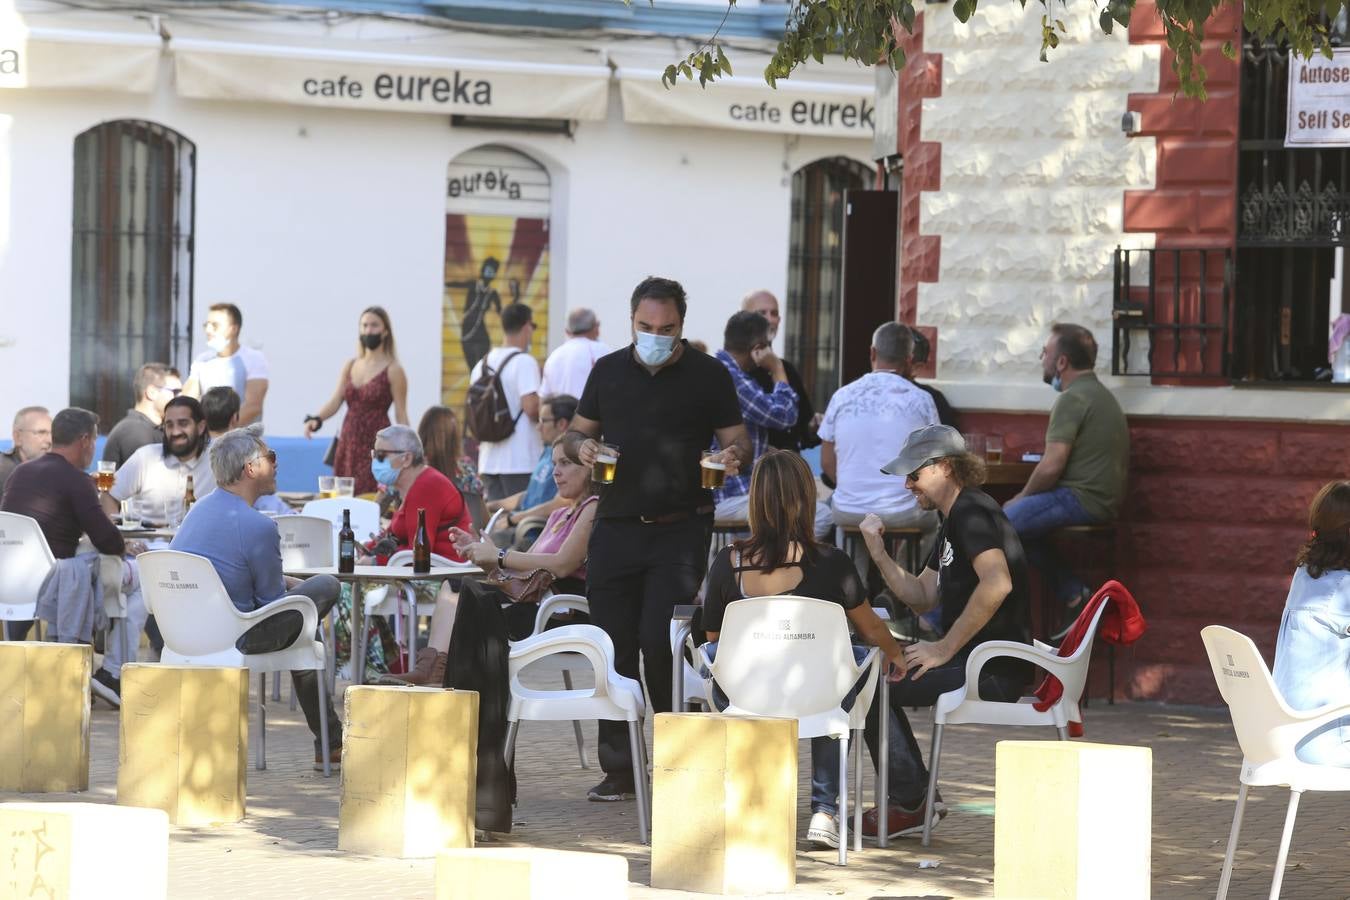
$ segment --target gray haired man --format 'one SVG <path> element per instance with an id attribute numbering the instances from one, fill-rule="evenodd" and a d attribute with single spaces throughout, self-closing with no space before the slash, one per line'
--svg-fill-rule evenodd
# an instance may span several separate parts
<path id="1" fill-rule="evenodd" d="M 207 557 L 216 570 L 233 604 L 242 611 L 251 612 L 286 595 L 303 595 L 313 600 L 321 620 L 338 600 L 341 585 L 332 575 L 318 575 L 302 582 L 283 575 L 279 533 L 275 522 L 252 508 L 259 496 L 276 492 L 277 457 L 253 428 L 238 428 L 224 434 L 210 444 L 211 467 L 218 488 L 193 505 L 170 545 L 172 549 Z M 239 639 L 236 646 L 243 653 L 263 653 L 284 649 L 298 638 L 303 620 L 298 612 L 288 611 L 259 622 Z M 317 691 L 326 690 L 315 671 L 293 671 L 292 678 L 297 697 L 315 739 L 315 771 L 322 770 L 324 761 L 319 748 L 320 722 Z M 327 698 L 327 719 L 331 766 L 339 765 L 343 731 L 331 697 Z"/>
<path id="2" fill-rule="evenodd" d="M 540 397 L 564 395 L 580 398 L 591 370 L 598 359 L 612 351 L 607 345 L 599 341 L 600 323 L 594 311 L 583 306 L 569 310 L 566 329 L 567 340 L 550 354 L 543 368 L 543 377 L 540 389 Z"/>

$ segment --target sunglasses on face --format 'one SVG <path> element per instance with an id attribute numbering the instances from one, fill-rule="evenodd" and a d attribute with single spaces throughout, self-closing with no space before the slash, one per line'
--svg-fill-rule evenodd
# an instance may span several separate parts
<path id="1" fill-rule="evenodd" d="M 388 456 L 400 455 L 409 451 L 402 451 L 377 449 L 371 451 L 371 458 L 378 462 L 384 462 Z"/>
<path id="2" fill-rule="evenodd" d="M 936 464 L 937 460 L 931 459 L 924 462 L 906 476 L 906 481 L 917 481 L 918 475 L 923 469 Z"/>
<path id="3" fill-rule="evenodd" d="M 271 465 L 275 466 L 277 458 L 276 452 L 270 449 L 260 454 L 254 460 L 266 458 Z"/>

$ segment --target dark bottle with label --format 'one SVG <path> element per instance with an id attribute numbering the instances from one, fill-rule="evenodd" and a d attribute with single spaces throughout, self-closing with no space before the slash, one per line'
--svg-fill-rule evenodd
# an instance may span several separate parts
<path id="1" fill-rule="evenodd" d="M 182 512 L 185 517 L 195 501 L 194 478 L 191 474 L 186 476 L 186 486 L 183 501 L 183 507 Z"/>
<path id="2" fill-rule="evenodd" d="M 429 572 L 431 567 L 431 547 L 426 527 L 425 508 L 418 508 L 418 522 L 413 547 L 413 573 L 418 574 L 424 574 Z"/>
<path id="3" fill-rule="evenodd" d="M 350 574 L 354 572 L 355 562 L 355 536 L 350 521 L 350 509 L 343 508 L 343 523 L 339 533 L 339 549 L 338 570 L 339 574 Z"/>

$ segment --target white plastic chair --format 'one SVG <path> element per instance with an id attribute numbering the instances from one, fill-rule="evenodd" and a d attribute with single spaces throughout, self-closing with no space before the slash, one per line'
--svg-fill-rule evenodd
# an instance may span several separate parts
<path id="1" fill-rule="evenodd" d="M 1068 722 L 1082 720 L 1078 702 L 1085 686 L 1093 643 L 1099 623 L 1107 604 L 1103 603 L 1092 617 L 1082 642 L 1070 656 L 1060 657 L 1055 648 L 1037 640 L 1030 645 L 1012 641 L 987 641 L 977 646 L 967 659 L 965 684 L 939 696 L 935 704 L 925 819 L 922 843 L 926 847 L 930 845 L 944 726 L 956 724 L 980 724 L 1019 727 L 1054 726 L 1060 740 L 1069 740 Z M 985 665 L 995 658 L 1014 658 L 1029 661 L 1060 680 L 1063 690 L 1061 696 L 1050 708 L 1042 712 L 1035 709 L 1036 696 L 1023 697 L 1017 702 L 984 701 L 978 697 L 979 675 Z"/>
<path id="2" fill-rule="evenodd" d="M 512 764 L 521 721 L 607 720 L 628 722 L 634 780 L 637 797 L 640 841 L 647 843 L 650 808 L 647 793 L 647 759 L 643 727 L 645 700 L 640 684 L 636 680 L 616 674 L 612 642 L 605 632 L 593 625 L 580 624 L 560 627 L 512 644 L 509 652 L 510 700 L 505 753 L 508 766 Z M 554 655 L 564 653 L 582 655 L 594 670 L 594 687 L 585 689 L 544 690 L 526 687 L 520 681 L 520 672 L 529 665 Z"/>
<path id="3" fill-rule="evenodd" d="M 380 531 L 380 516 L 378 503 L 366 499 L 351 497 L 338 497 L 312 500 L 305 504 L 302 510 L 303 515 L 326 519 L 332 524 L 331 539 L 332 552 L 330 560 L 338 559 L 337 535 L 342 526 L 344 509 L 350 509 L 351 513 L 350 519 L 357 543 L 364 543 Z"/>
<path id="4" fill-rule="evenodd" d="M 311 598 L 300 596 L 282 597 L 253 612 L 240 612 L 233 604 L 210 561 L 201 556 L 172 550 L 148 551 L 137 557 L 144 599 L 150 612 L 155 616 L 165 641 L 161 662 L 180 665 L 245 667 L 259 675 L 259 743 L 255 765 L 258 770 L 265 770 L 266 673 L 280 671 L 325 671 L 325 645 L 313 639 L 317 626 L 317 611 Z M 291 610 L 299 612 L 304 620 L 294 644 L 277 652 L 242 654 L 234 645 L 241 636 L 259 622 Z M 321 748 L 324 776 L 331 775 L 327 709 L 328 691 L 320 684 L 318 694 Z"/>
<path id="5" fill-rule="evenodd" d="M 730 703 L 722 714 L 774 716 L 797 719 L 799 738 L 829 737 L 840 741 L 839 865 L 846 865 L 848 833 L 848 766 L 849 734 L 854 731 L 857 778 L 855 805 L 855 850 L 861 850 L 862 803 L 861 798 L 862 733 L 882 669 L 880 651 L 873 647 L 860 664 L 855 659 L 844 608 L 836 603 L 793 596 L 770 596 L 738 600 L 726 605 L 715 658 L 709 660 L 705 644 L 698 649 L 704 666 Z M 850 710 L 842 709 L 845 696 L 866 676 Z"/>
<path id="6" fill-rule="evenodd" d="M 531 637 L 538 635 L 544 632 L 550 619 L 557 614 L 569 611 L 577 611 L 589 614 L 588 600 L 584 596 L 573 594 L 549 594 L 540 603 Z M 573 720 L 574 734 L 580 766 L 584 769 L 589 767 L 585 754 L 584 738 L 579 721 Z M 573 687 L 570 669 L 564 667 L 561 671 L 565 690 L 571 691 Z"/>
<path id="7" fill-rule="evenodd" d="M 283 569 L 292 570 L 333 566 L 335 562 L 332 523 L 327 518 L 302 514 L 279 517 L 275 520 L 278 528 Z M 281 672 L 273 672 L 272 698 L 275 702 L 280 700 Z M 335 646 L 334 620 L 331 614 L 327 619 L 328 646 Z M 328 676 L 329 691 L 334 689 L 335 673 Z M 289 703 L 292 710 L 296 709 L 297 699 L 293 692 Z M 328 665 L 332 666 L 331 654 Z"/>
<path id="8" fill-rule="evenodd" d="M 35 619 L 37 599 L 42 583 L 55 564 L 55 559 L 36 520 L 27 516 L 0 511 L 0 589 L 0 641 L 6 638 L 6 621 L 26 621 Z"/>
<path id="9" fill-rule="evenodd" d="M 690 629 L 690 623 L 671 619 L 670 632 L 674 665 L 671 679 L 679 678 L 683 683 L 677 692 L 684 705 L 697 704 L 706 712 L 712 709 L 706 694 L 707 687 L 704 680 L 684 655 L 684 649 L 696 652 Z M 672 708 L 678 712 L 685 711 L 680 705 L 673 704 Z"/>
<path id="10" fill-rule="evenodd" d="M 378 615 L 393 616 L 395 621 L 395 639 L 397 644 L 405 638 L 410 671 L 416 664 L 416 639 L 419 617 L 431 617 L 435 610 L 435 601 L 419 601 L 414 585 L 407 582 L 368 587 L 364 594 L 364 611 L 367 618 Z M 414 563 L 412 550 L 402 550 L 396 552 L 388 558 L 386 565 L 392 567 L 411 567 Z M 452 567 L 463 564 L 437 554 L 431 553 L 431 563 L 433 567 Z M 406 630 L 403 625 L 404 610 L 399 604 L 400 595 L 406 604 L 408 623 Z M 365 641 L 363 636 L 361 650 L 365 651 Z"/>
<path id="11" fill-rule="evenodd" d="M 1201 634 L 1219 690 L 1229 709 L 1243 758 L 1239 777 L 1240 786 L 1216 900 L 1226 898 L 1249 786 L 1288 786 L 1290 795 L 1269 898 L 1278 899 L 1301 794 L 1305 791 L 1350 791 L 1350 768 L 1302 762 L 1295 754 L 1300 741 L 1322 726 L 1350 715 L 1350 704 L 1331 705 L 1308 711 L 1292 710 L 1281 695 L 1254 643 L 1247 636 L 1228 628 L 1214 625 L 1203 628 Z"/>

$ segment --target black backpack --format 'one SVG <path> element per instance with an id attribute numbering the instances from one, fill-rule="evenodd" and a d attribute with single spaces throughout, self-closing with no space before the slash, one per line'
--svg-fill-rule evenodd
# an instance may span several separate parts
<path id="1" fill-rule="evenodd" d="M 513 435 L 520 413 L 512 418 L 506 393 L 501 381 L 501 373 L 511 360 L 523 352 L 518 350 L 503 359 L 498 369 L 494 371 L 484 356 L 480 377 L 468 388 L 465 404 L 465 430 L 480 442 L 500 442 Z"/>

